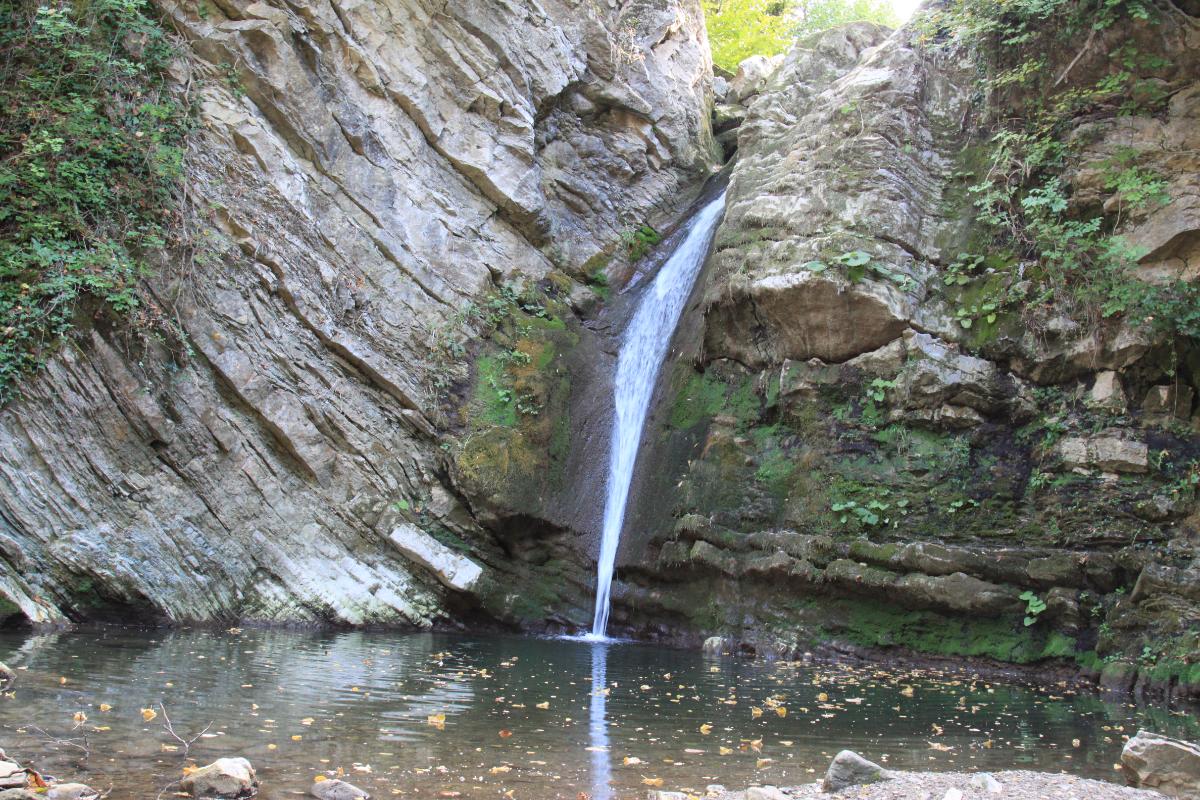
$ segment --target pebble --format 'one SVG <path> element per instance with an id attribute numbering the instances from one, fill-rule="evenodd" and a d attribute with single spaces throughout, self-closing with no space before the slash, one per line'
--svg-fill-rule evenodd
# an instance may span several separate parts
<path id="1" fill-rule="evenodd" d="M 798 800 L 802 798 L 826 798 L 830 800 L 976 800 L 996 800 L 998 794 L 986 780 L 977 780 L 982 774 L 910 772 L 889 771 L 889 781 L 867 785 L 852 786 L 833 794 L 821 793 L 819 783 L 786 789 L 784 796 Z M 1002 788 L 1004 800 L 1125 800 L 1163 800 L 1163 796 L 1156 792 L 1063 774 L 1055 774 L 1024 771 L 1006 771 L 988 774 L 993 783 Z M 725 795 L 730 800 L 734 800 L 739 794 Z"/>

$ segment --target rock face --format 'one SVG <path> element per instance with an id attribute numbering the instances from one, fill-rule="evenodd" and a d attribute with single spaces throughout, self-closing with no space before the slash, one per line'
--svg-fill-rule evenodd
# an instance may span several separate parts
<path id="1" fill-rule="evenodd" d="M 370 796 L 367 792 L 347 782 L 337 779 L 315 781 L 309 793 L 320 800 L 367 800 Z"/>
<path id="2" fill-rule="evenodd" d="M 1185 696 L 1200 695 L 1200 605 L 1193 599 L 1200 549 L 1193 460 L 1200 457 L 1200 440 L 1188 430 L 1200 368 L 1190 344 L 1181 350 L 1123 319 L 1073 320 L 1065 308 L 1044 308 L 1034 317 L 970 314 L 965 307 L 986 299 L 994 232 L 975 227 L 972 186 L 985 176 L 992 109 L 976 94 L 976 67 L 962 50 L 928 47 L 916 33 L 855 24 L 800 42 L 761 90 L 746 102 L 736 133 L 738 151 L 700 305 L 684 326 L 702 345 L 677 336 L 680 357 L 664 384 L 631 513 L 648 520 L 673 496 L 676 525 L 624 545 L 612 621 L 645 634 L 687 629 L 696 644 L 718 635 L 737 648 L 796 656 L 805 652 L 856 653 L 884 647 L 1029 664 L 1054 658 L 1115 689 Z M 1141 113 L 1131 124 L 1078 120 L 1081 148 L 1074 209 L 1083 219 L 1114 199 L 1097 171 L 1124 132 L 1175 125 L 1191 113 L 1175 94 L 1160 114 Z M 1162 39 L 1173 56 L 1144 77 L 1190 97 L 1196 61 L 1194 18 Z M 1090 52 L 1070 76 L 1084 87 L 1107 74 L 1103 59 Z M 1163 169 L 1186 211 L 1196 174 Z M 1154 138 L 1136 140 L 1146 167 L 1184 155 L 1160 150 Z M 955 264 L 968 253 L 982 253 L 978 278 L 959 285 Z M 1110 34 L 1150 42 L 1157 27 L 1131 23 Z M 1150 217 L 1116 213 L 1108 221 L 1139 231 Z M 1196 229 L 1184 213 L 1172 238 L 1185 244 Z M 721 107 L 718 120 L 739 116 Z"/>
<path id="3" fill-rule="evenodd" d="M 889 779 L 889 773 L 878 765 L 849 750 L 843 750 L 837 754 L 831 763 L 822 781 L 821 788 L 822 792 L 838 792 L 848 787 L 874 783 Z"/>
<path id="4" fill-rule="evenodd" d="M 1137 735 L 1126 742 L 1121 755 L 1121 766 L 1130 784 L 1155 789 L 1171 797 L 1186 798 L 1200 798 L 1200 745 L 1140 730 Z"/>
<path id="5" fill-rule="evenodd" d="M 452 479 L 436 431 L 446 386 L 469 379 L 462 359 L 438 360 L 438 343 L 471 344 L 479 325 L 467 310 L 482 307 L 501 287 L 549 280 L 576 286 L 637 222 L 670 218 L 698 187 L 714 156 L 707 109 L 711 70 L 698 0 L 640 0 L 620 7 L 562 0 L 491 5 L 395 0 L 377 3 L 223 2 L 200 15 L 195 4 L 162 1 L 159 8 L 187 43 L 176 74 L 198 102 L 199 126 L 188 157 L 186 225 L 195 235 L 195 252 L 165 254 L 152 290 L 174 312 L 195 353 L 180 359 L 154 342 L 127 342 L 120 332 L 96 328 L 59 353 L 0 417 L 0 611 L 45 623 L 139 608 L 178 621 L 235 618 L 429 624 L 444 614 L 444 593 L 469 591 L 478 571 L 391 533 L 415 524 L 479 553 L 501 553 L 480 497 L 464 500 Z M 488 566 L 505 570 L 506 559 L 489 556 Z"/>

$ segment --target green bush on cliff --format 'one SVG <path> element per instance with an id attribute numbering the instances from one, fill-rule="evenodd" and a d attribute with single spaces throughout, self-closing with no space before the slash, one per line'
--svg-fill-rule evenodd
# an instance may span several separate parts
<path id="1" fill-rule="evenodd" d="M 1158 24 L 1152 7 L 1137 0 L 951 0 L 931 13 L 925 23 L 926 35 L 935 43 L 965 46 L 974 52 L 984 72 L 982 87 L 991 99 L 991 115 L 996 119 L 969 192 L 979 220 L 990 228 L 995 239 L 984 244 L 985 250 L 1014 253 L 1003 265 L 986 265 L 983 254 L 962 254 L 947 274 L 946 285 L 961 298 L 956 315 L 965 329 L 980 321 L 995 322 L 1000 312 L 1021 313 L 1036 328 L 1037 316 L 1052 309 L 1094 326 L 1107 319 L 1121 318 L 1184 337 L 1200 337 L 1200 288 L 1178 279 L 1153 285 L 1136 277 L 1138 254 L 1116 232 L 1122 217 L 1170 202 L 1164 177 L 1139 165 L 1139 150 L 1127 147 L 1099 165 L 1109 201 L 1097 214 L 1078 207 L 1064 175 L 1081 164 L 1085 137 L 1072 136 L 1080 121 L 1158 112 L 1166 96 L 1154 74 L 1166 65 L 1157 53 L 1140 51 L 1128 31 L 1133 24 Z M 1070 80 L 1077 61 L 1102 42 L 1110 42 L 1102 74 Z M 1075 58 L 1052 68 L 1047 52 L 1078 52 Z M 1109 28 L 1121 31 L 1122 36 L 1104 37 Z"/>
<path id="2" fill-rule="evenodd" d="M 143 254 L 166 246 L 174 190 L 182 174 L 183 142 L 188 126 L 186 110 L 166 92 L 164 74 L 173 50 L 145 0 L 82 0 L 73 4 L 40 5 L 4 0 L 0 2 L 0 403 L 11 397 L 18 377 L 39 367 L 56 344 L 86 315 L 115 315 L 145 331 L 168 330 L 167 319 L 139 285 L 147 268 Z"/>

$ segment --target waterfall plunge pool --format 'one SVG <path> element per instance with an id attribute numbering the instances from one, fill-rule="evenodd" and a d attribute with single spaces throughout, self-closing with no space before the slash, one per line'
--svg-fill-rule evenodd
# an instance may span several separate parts
<path id="1" fill-rule="evenodd" d="M 794 785 L 818 779 L 837 750 L 848 747 L 895 769 L 956 770 L 1027 768 L 1120 780 L 1113 768 L 1125 737 L 1141 726 L 1193 740 L 1200 734 L 1200 718 L 1179 712 L 1130 706 L 1062 687 L 1035 689 L 922 670 L 755 661 L 632 643 L 370 631 L 87 629 L 46 633 L 0 632 L 0 660 L 19 671 L 14 696 L 0 699 L 0 743 L 12 756 L 49 774 L 114 789 L 111 798 L 155 798 L 190 763 L 241 755 L 252 761 L 262 782 L 260 797 L 275 800 L 306 794 L 314 775 L 344 769 L 346 779 L 380 798 L 395 796 L 486 798 L 610 798 L 643 797 L 647 779 L 669 790 L 698 790 L 717 782 L 736 789 L 755 783 Z M 211 725 L 186 753 L 163 727 L 163 713 L 146 722 L 141 709 L 159 710 L 161 703 L 179 736 L 189 740 Z M 47 738 L 78 739 L 86 734 L 88 752 Z"/>

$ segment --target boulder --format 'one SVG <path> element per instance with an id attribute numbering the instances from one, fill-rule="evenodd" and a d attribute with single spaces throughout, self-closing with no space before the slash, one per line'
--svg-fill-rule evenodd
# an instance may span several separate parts
<path id="1" fill-rule="evenodd" d="M 6 788 L 23 787 L 26 782 L 26 774 L 24 769 L 20 765 L 15 762 L 5 760 L 0 762 L 0 789 Z"/>
<path id="2" fill-rule="evenodd" d="M 821 786 L 822 792 L 836 792 L 851 786 L 868 784 L 890 779 L 891 775 L 879 765 L 864 758 L 853 751 L 843 750 L 837 754 L 829 766 Z"/>
<path id="3" fill-rule="evenodd" d="M 999 794 L 1003 792 L 1003 786 L 989 773 L 979 773 L 971 778 L 970 783 L 971 787 L 992 794 Z"/>
<path id="4" fill-rule="evenodd" d="M 1097 374 L 1086 399 L 1086 404 L 1093 408 L 1119 414 L 1126 410 L 1126 398 L 1120 378 L 1116 372 L 1108 370 Z"/>
<path id="5" fill-rule="evenodd" d="M 737 71 L 728 88 L 726 99 L 733 102 L 744 102 L 753 96 L 761 92 L 783 62 L 784 58 L 783 54 L 769 57 L 760 55 L 751 56 L 743 60 L 739 65 Z"/>
<path id="6" fill-rule="evenodd" d="M 705 655 L 721 655 L 729 651 L 729 641 L 723 637 L 716 636 L 706 638 L 701 648 Z"/>
<path id="7" fill-rule="evenodd" d="M 315 781 L 309 793 L 320 800 L 365 800 L 370 797 L 369 793 L 347 782 L 337 779 Z"/>
<path id="8" fill-rule="evenodd" d="M 775 786 L 760 786 L 747 789 L 744 795 L 745 800 L 789 800 L 789 796 Z"/>
<path id="9" fill-rule="evenodd" d="M 1147 731 L 1140 731 L 1126 743 L 1121 754 L 1121 768 L 1130 785 L 1152 788 L 1172 797 L 1185 798 L 1200 798 L 1200 746 L 1194 743 L 1168 737 Z"/>
<path id="10" fill-rule="evenodd" d="M 94 800 L 99 797 L 99 792 L 86 785 L 78 783 L 62 783 L 51 786 L 41 797 L 45 800 Z"/>
<path id="11" fill-rule="evenodd" d="M 240 757 L 219 759 L 186 775 L 181 782 L 181 789 L 198 798 L 251 798 L 257 793 L 258 783 L 254 770 L 249 761 Z"/>
<path id="12" fill-rule="evenodd" d="M 14 788 L 0 791 L 0 800 L 40 800 L 39 796 L 23 788 Z"/>
<path id="13" fill-rule="evenodd" d="M 16 681 L 16 672 L 0 661 L 0 691 L 6 690 Z"/>
<path id="14" fill-rule="evenodd" d="M 413 524 L 405 522 L 394 528 L 389 537 L 394 546 L 409 559 L 429 570 L 438 581 L 446 587 L 457 591 L 468 592 L 476 585 L 482 574 L 482 568 L 469 558 L 451 549 Z"/>

